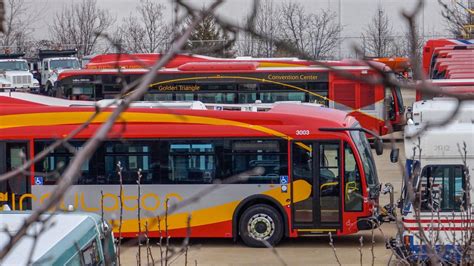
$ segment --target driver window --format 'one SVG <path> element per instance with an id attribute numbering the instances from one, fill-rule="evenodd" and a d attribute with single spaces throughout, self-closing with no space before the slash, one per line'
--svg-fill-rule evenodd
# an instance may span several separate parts
<path id="1" fill-rule="evenodd" d="M 360 174 L 355 158 L 354 154 L 352 150 L 346 142 L 344 152 L 344 172 L 345 188 L 344 192 L 345 196 L 345 211 L 362 211 L 363 202 L 363 198 L 361 194 L 362 190 Z"/>

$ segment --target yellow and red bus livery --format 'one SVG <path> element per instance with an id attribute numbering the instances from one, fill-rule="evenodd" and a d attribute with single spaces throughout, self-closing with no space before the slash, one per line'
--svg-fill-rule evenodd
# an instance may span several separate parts
<path id="1" fill-rule="evenodd" d="M 376 206 L 378 201 L 380 185 L 371 151 L 363 129 L 355 119 L 344 112 L 311 104 L 277 103 L 267 112 L 229 111 L 133 107 L 123 113 L 106 140 L 82 167 L 79 179 L 59 204 L 63 209 L 73 205 L 75 210 L 100 213 L 103 209 L 106 219 L 114 224 L 114 233 L 118 231 L 119 212 L 123 208 L 122 236 L 136 238 L 138 231 L 137 211 L 140 203 L 142 232 L 147 222 L 150 237 L 164 236 L 165 220 L 163 216 L 166 206 L 189 199 L 217 183 L 224 182 L 215 189 L 189 204 L 168 215 L 168 232 L 171 237 L 185 237 L 187 233 L 187 219 L 190 214 L 191 237 L 204 237 L 241 238 L 246 245 L 262 247 L 264 239 L 274 246 L 283 238 L 319 234 L 345 235 L 372 228 L 371 222 L 380 218 Z M 0 98 L 0 153 L 7 158 L 0 160 L 0 173 L 11 170 L 23 162 L 20 150 L 30 159 L 58 138 L 65 136 L 87 120 L 96 110 L 90 106 L 80 106 L 81 102 L 20 93 L 1 93 Z M 29 178 L 19 177 L 0 184 L 0 200 L 8 202 L 14 209 L 36 208 L 43 203 L 54 189 L 61 172 L 73 157 L 71 149 L 80 150 L 83 144 L 112 113 L 112 107 L 105 110 L 65 148 L 58 148 L 31 168 Z M 254 173 L 236 183 L 224 184 L 227 178 L 250 171 Z M 138 199 L 137 177 L 141 168 L 141 193 Z M 119 198 L 120 184 L 118 164 L 123 182 L 123 194 Z"/>
<path id="2" fill-rule="evenodd" d="M 403 123 L 404 106 L 400 88 L 387 89 L 382 85 L 371 85 L 363 82 L 351 80 L 326 68 L 317 66 L 314 62 L 288 58 L 251 58 L 247 57 L 228 59 L 191 55 L 179 55 L 157 73 L 155 80 L 143 100 L 150 101 L 172 101 L 195 100 L 207 103 L 230 104 L 242 104 L 259 102 L 268 103 L 283 101 L 317 102 L 332 108 L 347 111 L 359 121 L 363 127 L 382 135 L 389 132 L 385 121 L 389 121 L 395 130 L 400 129 Z M 67 70 L 60 73 L 53 95 L 61 98 L 98 100 L 114 97 L 121 92 L 123 80 L 132 82 L 148 71 L 148 67 L 161 58 L 159 54 L 119 55 L 111 54 L 98 56 L 90 60 L 86 70 Z M 362 62 L 346 60 L 348 61 L 331 61 L 326 63 L 358 77 L 377 77 L 379 73 Z M 385 71 L 391 70 L 383 64 L 372 62 Z M 383 103 L 386 96 L 387 102 Z"/>

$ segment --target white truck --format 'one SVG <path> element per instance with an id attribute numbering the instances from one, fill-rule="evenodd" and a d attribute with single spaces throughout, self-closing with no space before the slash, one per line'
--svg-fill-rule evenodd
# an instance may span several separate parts
<path id="1" fill-rule="evenodd" d="M 79 69 L 81 68 L 79 60 L 76 56 L 78 50 L 72 49 L 70 50 L 40 50 L 38 54 L 39 58 L 37 65 L 37 76 L 40 81 L 42 89 L 42 93 L 49 95 L 53 95 L 53 90 L 59 74 L 63 71 L 69 69 Z"/>
<path id="2" fill-rule="evenodd" d="M 40 87 L 38 80 L 34 78 L 32 74 L 29 70 L 27 61 L 21 58 L 25 55 L 23 54 L 0 54 L 0 91 L 6 92 L 15 91 L 34 92 L 38 92 Z"/>

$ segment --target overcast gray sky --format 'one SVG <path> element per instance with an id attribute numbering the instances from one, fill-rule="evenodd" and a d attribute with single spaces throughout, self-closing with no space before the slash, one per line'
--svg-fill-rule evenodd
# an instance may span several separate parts
<path id="1" fill-rule="evenodd" d="M 378 5 L 382 5 L 393 22 L 393 27 L 396 32 L 406 28 L 399 12 L 405 8 L 412 8 L 417 1 L 413 0 L 340 0 L 342 8 L 342 24 L 344 28 L 342 35 L 347 38 L 345 45 L 347 46 L 353 37 L 359 37 L 364 28 L 370 20 L 376 10 Z M 69 5 L 73 2 L 78 2 L 82 0 L 33 0 L 32 4 L 38 9 L 44 10 L 39 22 L 34 24 L 35 30 L 35 38 L 41 39 L 49 36 L 48 25 L 54 18 L 54 14 L 61 11 L 63 7 Z M 443 20 L 440 14 L 440 7 L 437 0 L 425 0 L 424 16 L 420 16 L 420 25 L 424 26 L 425 35 L 447 35 L 443 25 Z M 98 6 L 108 9 L 117 19 L 119 23 L 122 18 L 134 12 L 139 0 L 98 0 Z M 252 0 L 227 0 L 219 10 L 219 14 L 233 19 L 240 20 L 249 12 L 251 6 Z M 328 8 L 339 14 L 339 0 L 291 0 L 294 2 L 298 2 L 306 6 L 308 11 Z M 172 14 L 171 1 L 165 0 L 155 0 L 164 4 L 167 8 L 165 14 L 171 19 Z M 191 2 L 198 6 L 211 2 L 208 0 L 192 0 Z M 274 0 L 276 4 L 284 1 L 282 0 Z"/>

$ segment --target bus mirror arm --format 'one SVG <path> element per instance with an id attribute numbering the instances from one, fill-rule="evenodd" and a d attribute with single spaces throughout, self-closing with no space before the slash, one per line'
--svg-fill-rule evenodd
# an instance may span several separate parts
<path id="1" fill-rule="evenodd" d="M 330 131 L 334 132 L 345 131 L 360 131 L 365 133 L 374 137 L 374 147 L 377 155 L 382 155 L 383 153 L 383 142 L 380 136 L 378 135 L 374 132 L 370 130 L 363 128 L 356 128 L 350 127 L 352 128 L 319 128 L 320 131 Z"/>

